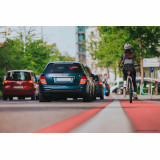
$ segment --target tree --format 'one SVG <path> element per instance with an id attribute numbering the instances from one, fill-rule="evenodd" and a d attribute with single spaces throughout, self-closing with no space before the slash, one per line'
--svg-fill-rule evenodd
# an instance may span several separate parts
<path id="1" fill-rule="evenodd" d="M 3 77 L 8 70 L 33 70 L 36 74 L 40 74 L 42 73 L 45 66 L 49 61 L 58 61 L 63 60 L 61 61 L 73 60 L 73 58 L 68 55 L 69 54 L 63 55 L 61 54 L 57 48 L 55 43 L 51 44 L 52 45 L 47 45 L 47 43 L 42 41 L 41 36 L 39 39 L 34 28 L 30 27 L 27 31 L 24 27 L 20 27 L 16 34 L 14 33 L 15 36 L 12 36 L 12 38 L 8 38 L 0 48 L 0 71 L 1 75 L 0 76 L 0 84 L 2 84 Z M 12 34 L 12 31 L 9 32 Z"/>
<path id="2" fill-rule="evenodd" d="M 142 79 L 141 80 L 143 84 L 143 57 L 148 58 L 153 57 L 160 56 L 160 54 L 157 49 L 159 45 L 160 33 L 160 27 L 156 26 L 127 26 L 100 26 L 102 27 L 98 27 L 99 35 L 100 39 L 98 43 L 97 41 L 95 46 L 94 38 L 93 36 L 90 44 L 88 48 L 91 52 L 91 54 L 93 58 L 98 60 L 98 64 L 101 64 L 101 66 L 110 66 L 114 68 L 116 68 L 118 60 L 120 56 L 124 51 L 123 47 L 125 43 L 129 43 L 132 44 L 132 50 L 136 53 L 141 53 L 137 56 L 141 58 L 141 70 L 142 76 L 141 74 Z"/>

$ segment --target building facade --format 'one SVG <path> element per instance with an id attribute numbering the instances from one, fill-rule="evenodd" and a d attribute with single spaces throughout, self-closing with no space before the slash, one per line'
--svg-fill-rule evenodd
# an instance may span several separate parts
<path id="1" fill-rule="evenodd" d="M 7 27 L 5 26 L 0 26 L 0 45 L 1 45 L 5 42 L 7 34 Z"/>
<path id="2" fill-rule="evenodd" d="M 76 29 L 76 61 L 79 61 L 83 63 L 84 64 L 86 64 L 86 53 L 85 46 L 84 44 L 86 39 L 85 32 L 87 28 L 87 26 L 77 26 Z"/>
<path id="3" fill-rule="evenodd" d="M 87 65 L 88 65 L 94 74 L 103 75 L 106 73 L 109 75 L 109 82 L 111 83 L 115 82 L 115 71 L 111 68 L 101 68 L 96 66 L 97 62 L 95 59 L 94 61 L 89 51 L 86 51 L 86 60 L 85 60 Z M 86 49 L 88 46 L 89 41 L 90 43 L 90 37 L 93 37 L 94 35 L 94 38 L 91 38 L 96 42 L 100 41 L 99 40 L 99 33 L 96 26 L 91 26 L 87 28 L 85 32 L 86 44 Z M 119 77 L 119 75 L 116 75 L 116 79 L 120 78 Z"/>

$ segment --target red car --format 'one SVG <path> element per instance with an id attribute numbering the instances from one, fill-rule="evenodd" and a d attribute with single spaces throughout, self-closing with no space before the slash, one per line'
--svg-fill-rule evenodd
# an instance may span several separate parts
<path id="1" fill-rule="evenodd" d="M 30 70 L 12 70 L 7 72 L 5 79 L 4 77 L 3 88 L 3 100 L 7 100 L 9 97 L 9 100 L 13 100 L 13 97 L 18 97 L 18 99 L 25 99 L 25 97 L 31 97 L 32 100 L 38 99 L 39 89 L 39 85 L 34 72 Z"/>

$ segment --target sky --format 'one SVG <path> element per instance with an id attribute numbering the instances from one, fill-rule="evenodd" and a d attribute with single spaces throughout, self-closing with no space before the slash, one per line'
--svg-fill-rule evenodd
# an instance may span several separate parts
<path id="1" fill-rule="evenodd" d="M 37 32 L 41 33 L 41 28 L 43 31 L 43 37 L 44 41 L 45 41 L 49 44 L 56 43 L 57 47 L 62 54 L 65 54 L 66 52 L 71 56 L 73 57 L 76 56 L 76 34 L 75 30 L 76 30 L 75 26 L 44 26 L 42 27 L 38 26 L 34 28 L 36 28 Z M 5 40 L 4 37 L 0 37 L 0 41 L 3 42 Z M 14 27 L 10 27 L 11 29 L 15 29 L 19 27 L 15 26 Z M 3 29 L 4 31 L 4 28 Z"/>
<path id="2" fill-rule="evenodd" d="M 70 56 L 76 56 L 76 37 L 75 26 L 44 26 L 43 29 L 44 41 L 48 42 L 49 44 L 52 43 L 56 43 L 57 47 L 61 53 L 65 54 L 66 51 Z"/>

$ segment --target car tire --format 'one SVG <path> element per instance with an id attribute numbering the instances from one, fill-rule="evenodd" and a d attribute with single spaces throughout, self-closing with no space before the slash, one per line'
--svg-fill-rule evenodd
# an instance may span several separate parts
<path id="1" fill-rule="evenodd" d="M 92 94 L 88 95 L 87 95 L 83 97 L 83 102 L 90 102 L 94 99 L 93 98 Z"/>
<path id="2" fill-rule="evenodd" d="M 100 95 L 100 99 L 104 99 L 104 98 L 103 94 L 101 97 Z"/>
<path id="3" fill-rule="evenodd" d="M 47 102 L 47 98 L 42 94 L 39 94 L 39 102 Z"/>
<path id="4" fill-rule="evenodd" d="M 9 100 L 13 100 L 13 97 L 11 96 L 10 95 Z"/>
<path id="5" fill-rule="evenodd" d="M 36 100 L 39 100 L 39 96 L 36 96 Z"/>
<path id="6" fill-rule="evenodd" d="M 7 100 L 8 97 L 4 95 L 3 96 L 3 100 Z"/>
<path id="7" fill-rule="evenodd" d="M 21 100 L 23 98 L 19 97 L 18 96 L 18 100 Z"/>
<path id="8" fill-rule="evenodd" d="M 22 100 L 26 100 L 25 99 L 24 95 L 23 97 L 21 97 Z"/>
<path id="9" fill-rule="evenodd" d="M 35 92 L 34 93 L 31 97 L 31 100 L 35 100 L 36 99 Z"/>
<path id="10" fill-rule="evenodd" d="M 109 93 L 106 93 L 106 96 L 109 96 Z"/>

